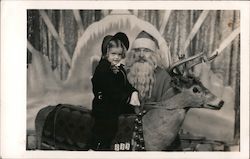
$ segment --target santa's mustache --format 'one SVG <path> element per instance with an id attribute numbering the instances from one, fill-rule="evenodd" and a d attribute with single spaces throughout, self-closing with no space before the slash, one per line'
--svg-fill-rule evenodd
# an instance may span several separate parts
<path id="1" fill-rule="evenodd" d="M 152 66 L 154 66 L 156 63 L 153 58 L 152 56 L 151 56 L 147 58 L 144 56 L 133 56 L 131 59 L 131 65 L 135 64 L 136 63 L 147 63 L 151 65 Z"/>
<path id="2" fill-rule="evenodd" d="M 144 57 L 138 57 L 137 60 L 136 58 L 134 62 L 148 62 L 148 60 Z"/>

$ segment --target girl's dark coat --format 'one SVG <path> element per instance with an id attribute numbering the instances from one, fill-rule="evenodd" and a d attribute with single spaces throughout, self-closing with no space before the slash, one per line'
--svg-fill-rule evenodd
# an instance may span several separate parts
<path id="1" fill-rule="evenodd" d="M 127 78 L 126 73 L 123 67 L 119 65 L 119 71 L 116 73 L 113 72 L 111 68 L 111 63 L 105 59 L 101 59 L 96 69 L 92 79 L 93 91 L 95 97 L 94 97 L 92 105 L 92 114 L 95 118 L 104 119 L 113 119 L 118 118 L 119 115 L 125 113 L 134 113 L 133 108 L 132 106 L 127 103 L 129 103 L 132 92 L 136 91 L 128 81 Z"/>

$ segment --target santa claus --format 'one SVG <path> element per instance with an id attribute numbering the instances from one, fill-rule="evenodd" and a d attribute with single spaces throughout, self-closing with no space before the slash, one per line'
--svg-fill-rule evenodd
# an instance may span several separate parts
<path id="1" fill-rule="evenodd" d="M 158 65 L 160 58 L 159 53 L 159 45 L 157 40 L 151 35 L 145 31 L 141 31 L 137 36 L 132 45 L 131 50 L 127 57 L 126 64 L 128 68 L 128 79 L 131 84 L 137 89 L 139 93 L 139 97 L 142 105 L 148 102 L 158 102 L 167 99 L 173 95 L 169 91 L 171 78 L 167 71 L 162 68 Z"/>
<path id="2" fill-rule="evenodd" d="M 160 59 L 159 46 L 158 41 L 152 35 L 145 31 L 141 31 L 137 36 L 132 45 L 131 50 L 126 59 L 126 64 L 128 68 L 128 72 L 127 77 L 129 81 L 138 91 L 142 110 L 149 110 L 152 108 L 147 106 L 147 103 L 161 102 L 170 98 L 174 96 L 174 92 L 171 86 L 171 77 L 165 69 L 161 67 L 160 63 Z M 151 143 L 150 135 L 149 135 L 151 131 L 155 132 L 155 130 L 150 129 L 151 125 L 155 125 L 154 122 L 159 122 L 155 120 L 150 122 L 144 123 L 144 126 L 147 130 L 147 134 L 142 135 L 148 140 L 147 143 Z M 167 149 L 172 149 L 177 150 L 180 144 L 179 137 L 178 134 L 174 141 Z"/>

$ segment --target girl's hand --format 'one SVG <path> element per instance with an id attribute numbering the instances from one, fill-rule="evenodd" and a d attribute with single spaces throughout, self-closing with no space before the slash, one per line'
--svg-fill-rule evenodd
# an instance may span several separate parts
<path id="1" fill-rule="evenodd" d="M 111 66 L 111 69 L 115 75 L 116 74 L 119 72 L 119 67 L 114 65 Z"/>
<path id="2" fill-rule="evenodd" d="M 128 103 L 134 106 L 140 106 L 139 95 L 138 97 L 138 92 L 134 91 L 136 92 L 133 92 L 131 96 L 130 103 Z"/>

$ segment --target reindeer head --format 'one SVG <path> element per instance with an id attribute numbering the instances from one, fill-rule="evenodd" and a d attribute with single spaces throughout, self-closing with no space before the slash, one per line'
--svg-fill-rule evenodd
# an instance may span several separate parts
<path id="1" fill-rule="evenodd" d="M 179 99 L 183 100 L 183 107 L 187 108 L 192 107 L 200 108 L 219 109 L 223 106 L 224 102 L 216 96 L 209 91 L 202 83 L 198 78 L 194 76 L 190 70 L 191 70 L 191 68 L 198 64 L 203 60 L 205 59 L 203 53 L 201 53 L 190 57 L 185 59 L 185 58 L 179 61 L 173 65 L 171 66 L 169 71 L 171 76 L 172 76 L 172 80 L 171 82 L 173 87 L 178 93 Z M 205 58 L 209 60 L 210 60 L 216 57 L 212 57 L 210 58 Z M 191 62 L 194 61 L 196 62 Z"/>

